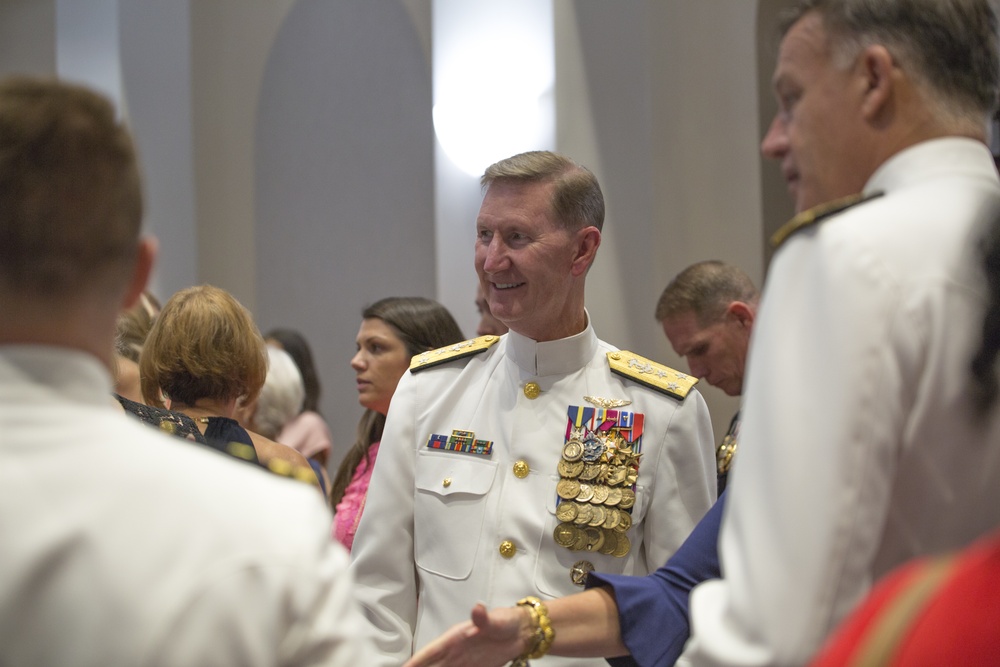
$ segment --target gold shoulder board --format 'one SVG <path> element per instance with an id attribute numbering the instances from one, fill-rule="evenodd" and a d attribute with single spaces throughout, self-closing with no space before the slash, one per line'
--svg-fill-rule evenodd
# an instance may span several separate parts
<path id="1" fill-rule="evenodd" d="M 499 336 L 487 335 L 422 353 L 411 357 L 410 371 L 414 373 L 451 361 L 480 353 L 488 349 L 500 340 Z"/>
<path id="2" fill-rule="evenodd" d="M 881 196 L 885 193 L 880 191 L 865 195 L 859 193 L 821 204 L 798 214 L 774 233 L 770 240 L 771 246 L 776 249 L 782 245 L 788 238 L 798 231 L 835 215 L 857 205 Z"/>
<path id="3" fill-rule="evenodd" d="M 610 368 L 614 373 L 629 378 L 649 387 L 678 399 L 683 400 L 698 381 L 695 377 L 680 372 L 627 351 L 607 352 Z"/>

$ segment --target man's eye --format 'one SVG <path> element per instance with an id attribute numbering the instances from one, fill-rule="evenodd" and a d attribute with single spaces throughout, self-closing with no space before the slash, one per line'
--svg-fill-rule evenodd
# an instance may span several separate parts
<path id="1" fill-rule="evenodd" d="M 787 118 L 791 113 L 800 98 L 799 93 L 784 93 L 779 98 L 779 112 L 783 117 Z"/>

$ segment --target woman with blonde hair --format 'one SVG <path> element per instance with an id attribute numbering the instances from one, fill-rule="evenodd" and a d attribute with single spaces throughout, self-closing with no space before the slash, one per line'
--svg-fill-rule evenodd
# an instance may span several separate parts
<path id="1" fill-rule="evenodd" d="M 264 342 L 250 314 L 231 294 L 217 287 L 203 285 L 179 291 L 167 301 L 149 332 L 140 359 L 141 391 L 147 404 L 180 412 L 192 418 L 212 447 L 233 453 L 231 443 L 241 443 L 250 447 L 262 464 L 279 472 L 286 472 L 289 464 L 303 468 L 309 474 L 302 477 L 315 481 L 307 462 L 300 454 L 289 448 L 246 430 L 234 419 L 239 401 L 251 401 L 257 397 L 266 378 L 268 361 Z"/>

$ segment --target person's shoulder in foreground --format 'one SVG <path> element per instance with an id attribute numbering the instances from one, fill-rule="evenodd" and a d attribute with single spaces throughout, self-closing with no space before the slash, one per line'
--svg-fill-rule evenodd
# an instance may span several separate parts
<path id="1" fill-rule="evenodd" d="M 340 665 L 362 664 L 367 653 L 361 617 L 351 593 L 346 554 L 329 540 L 329 515 L 318 493 L 308 485 L 279 478 L 192 444 L 177 441 L 134 422 L 112 405 L 110 394 L 91 391 L 89 399 L 74 391 L 101 385 L 104 368 L 84 355 L 52 348 L 5 348 L 0 356 L 0 418 L 5 436 L 0 453 L 0 479 L 8 497 L 18 499 L 0 509 L 4 575 L 0 579 L 5 621 L 0 624 L 0 662 L 15 664 L 294 664 L 302 660 L 322 659 Z"/>
<path id="2" fill-rule="evenodd" d="M 1000 594 L 1000 537 L 994 535 L 955 555 L 918 560 L 902 566 L 878 583 L 864 603 L 857 608 L 831 637 L 824 648 L 810 664 L 814 667 L 830 667 L 847 664 L 872 664 L 917 667 L 950 664 L 972 667 L 995 665 L 997 661 L 996 630 L 1000 608 L 995 602 Z"/>
<path id="3" fill-rule="evenodd" d="M 347 556 L 328 540 L 330 517 L 316 491 L 157 432 L 124 414 L 113 398 L 111 372 L 117 314 L 135 304 L 150 278 L 156 243 L 140 235 L 142 215 L 141 179 L 131 138 L 108 99 L 83 87 L 51 80 L 18 78 L 0 81 L 0 483 L 4 496 L 0 519 L 0 664 L 42 665 L 367 664 L 371 656 L 345 570 Z"/>

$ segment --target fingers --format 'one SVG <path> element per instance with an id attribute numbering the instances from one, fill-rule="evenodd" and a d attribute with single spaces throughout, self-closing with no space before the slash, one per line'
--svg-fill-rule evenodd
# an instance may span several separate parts
<path id="1" fill-rule="evenodd" d="M 478 603 L 472 608 L 471 617 L 474 629 L 485 629 L 490 622 L 489 613 L 485 605 Z"/>

